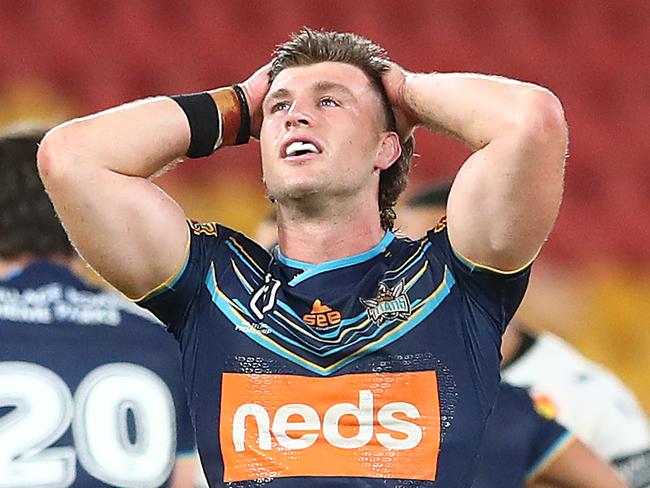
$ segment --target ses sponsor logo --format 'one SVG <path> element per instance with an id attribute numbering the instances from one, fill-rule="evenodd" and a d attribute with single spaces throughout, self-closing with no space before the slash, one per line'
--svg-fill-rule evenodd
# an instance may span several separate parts
<path id="1" fill-rule="evenodd" d="M 323 327 L 337 325 L 341 323 L 341 313 L 326 305 L 322 304 L 321 300 L 318 299 L 313 302 L 310 313 L 304 315 L 303 318 L 304 322 L 309 325 Z"/>
<path id="2" fill-rule="evenodd" d="M 321 378 L 286 375 L 251 375 L 225 372 L 222 382 L 222 395 L 220 437 L 225 470 L 224 481 L 229 482 L 267 478 L 298 476 L 341 476 L 404 479 L 435 480 L 440 438 L 440 421 L 436 372 L 376 373 Z"/>

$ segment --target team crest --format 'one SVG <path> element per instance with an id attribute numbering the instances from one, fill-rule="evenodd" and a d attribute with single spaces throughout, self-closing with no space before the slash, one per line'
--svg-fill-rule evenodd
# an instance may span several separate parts
<path id="1" fill-rule="evenodd" d="M 378 296 L 372 299 L 366 299 L 360 298 L 360 300 L 365 307 L 369 320 L 380 326 L 383 322 L 397 319 L 406 320 L 409 316 L 411 312 L 410 300 L 404 289 L 404 280 L 401 280 L 398 284 L 391 288 L 383 282 L 379 282 Z"/>

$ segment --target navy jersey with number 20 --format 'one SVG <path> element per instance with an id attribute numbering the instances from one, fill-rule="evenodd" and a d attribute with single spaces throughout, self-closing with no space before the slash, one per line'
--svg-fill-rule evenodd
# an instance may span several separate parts
<path id="1" fill-rule="evenodd" d="M 0 282 L 0 487 L 59 487 L 92 488 L 125 487 L 150 488 L 167 486 L 177 455 L 192 454 L 196 448 L 181 375 L 178 345 L 154 318 L 123 298 L 87 285 L 66 268 L 47 261 L 38 261 Z"/>
<path id="2" fill-rule="evenodd" d="M 277 249 L 271 254 L 241 234 L 213 223 L 190 223 L 190 243 L 186 261 L 178 273 L 139 302 L 154 312 L 180 340 L 183 368 L 202 461 L 210 486 L 249 487 L 467 487 L 472 481 L 480 438 L 498 388 L 500 336 L 523 296 L 528 278 L 528 269 L 506 275 L 479 268 L 453 253 L 443 221 L 421 241 L 406 240 L 388 232 L 374 248 L 358 255 L 314 265 L 286 258 Z"/>

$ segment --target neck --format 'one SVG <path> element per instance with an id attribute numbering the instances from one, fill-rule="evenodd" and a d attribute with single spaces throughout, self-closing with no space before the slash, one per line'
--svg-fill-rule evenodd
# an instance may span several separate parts
<path id="1" fill-rule="evenodd" d="M 313 264 L 317 264 L 362 253 L 372 248 L 379 243 L 386 233 L 381 227 L 378 209 L 376 205 L 357 205 L 349 209 L 329 209 L 326 217 L 301 212 L 290 206 L 278 205 L 278 239 L 281 252 L 288 258 Z"/>
<path id="2" fill-rule="evenodd" d="M 0 280 L 4 279 L 11 274 L 27 266 L 34 261 L 34 257 L 25 256 L 21 257 L 7 259 L 0 259 Z"/>
<path id="3" fill-rule="evenodd" d="M 59 256 L 59 255 L 40 258 L 35 256 L 28 255 L 24 255 L 15 258 L 5 259 L 0 258 L 0 280 L 4 279 L 11 274 L 20 270 L 28 266 L 39 259 L 43 259 L 63 265 L 68 265 L 70 262 L 70 258 L 66 256 Z"/>

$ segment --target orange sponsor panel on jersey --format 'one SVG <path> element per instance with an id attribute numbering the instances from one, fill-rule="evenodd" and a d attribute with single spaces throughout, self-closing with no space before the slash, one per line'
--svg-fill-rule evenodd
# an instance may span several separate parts
<path id="1" fill-rule="evenodd" d="M 431 371 L 415 372 L 358 374 L 326 378 L 289 375 L 224 373 L 222 380 L 222 400 L 220 418 L 220 437 L 224 466 L 224 482 L 231 482 L 267 478 L 305 476 L 358 477 L 435 480 L 440 442 L 440 413 L 436 373 Z"/>
<path id="2" fill-rule="evenodd" d="M 341 314 L 339 311 L 335 310 L 328 306 L 321 303 L 321 300 L 317 299 L 312 304 L 311 312 L 303 316 L 304 322 L 309 325 L 323 327 L 327 326 L 338 325 L 341 321 Z"/>

